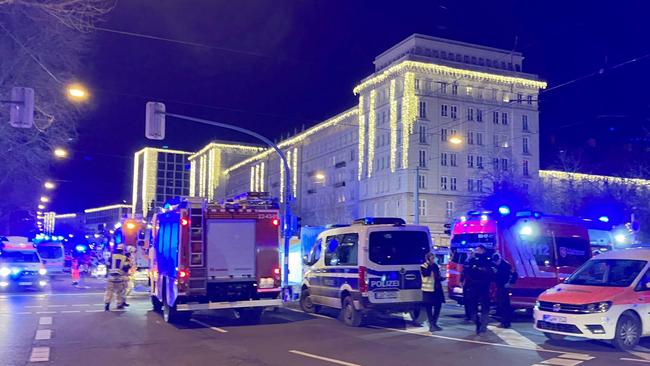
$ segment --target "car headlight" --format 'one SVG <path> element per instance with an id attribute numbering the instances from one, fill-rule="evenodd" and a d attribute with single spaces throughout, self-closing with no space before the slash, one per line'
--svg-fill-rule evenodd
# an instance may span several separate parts
<path id="1" fill-rule="evenodd" d="M 47 271 L 45 268 L 40 268 L 39 270 L 39 274 L 42 275 L 46 275 Z"/>
<path id="2" fill-rule="evenodd" d="M 534 307 L 535 309 L 539 309 L 540 305 L 540 301 L 536 301 Z"/>
<path id="3" fill-rule="evenodd" d="M 587 313 L 602 313 L 606 312 L 610 309 L 612 305 L 612 301 L 606 301 L 604 302 L 599 302 L 587 304 L 583 306 L 583 311 Z"/>
<path id="4" fill-rule="evenodd" d="M 11 274 L 11 270 L 9 268 L 3 267 L 4 268 L 0 268 L 0 276 L 2 277 L 6 277 L 10 275 Z"/>

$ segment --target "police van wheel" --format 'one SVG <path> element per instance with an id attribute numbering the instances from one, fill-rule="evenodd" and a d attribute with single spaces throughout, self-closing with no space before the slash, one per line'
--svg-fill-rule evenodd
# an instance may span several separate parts
<path id="1" fill-rule="evenodd" d="M 351 296 L 346 296 L 343 301 L 342 305 L 341 314 L 341 320 L 347 325 L 353 327 L 357 327 L 361 326 L 363 320 L 363 316 L 362 312 L 354 308 L 354 303 Z"/>
<path id="2" fill-rule="evenodd" d="M 153 311 L 158 312 L 159 312 L 162 310 L 163 306 L 162 302 L 156 297 L 158 296 L 151 295 L 151 301 L 153 309 Z"/>
<path id="3" fill-rule="evenodd" d="M 321 310 L 319 305 L 314 305 L 311 299 L 310 294 L 308 289 L 304 289 L 301 293 L 300 300 L 300 304 L 301 310 L 302 310 L 306 313 L 317 313 Z"/>

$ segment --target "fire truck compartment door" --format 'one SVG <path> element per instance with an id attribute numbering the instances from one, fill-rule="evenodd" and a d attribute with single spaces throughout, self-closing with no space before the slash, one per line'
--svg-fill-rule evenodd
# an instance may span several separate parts
<path id="1" fill-rule="evenodd" d="M 207 222 L 207 245 L 206 249 L 208 272 L 208 277 L 217 279 L 239 279 L 243 277 L 249 277 L 255 280 L 255 256 L 256 238 L 255 236 L 256 224 L 255 220 L 214 219 Z"/>

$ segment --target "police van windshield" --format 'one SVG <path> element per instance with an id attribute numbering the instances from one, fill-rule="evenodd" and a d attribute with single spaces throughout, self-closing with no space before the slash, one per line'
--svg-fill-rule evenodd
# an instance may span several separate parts
<path id="1" fill-rule="evenodd" d="M 38 246 L 37 250 L 40 256 L 45 259 L 53 259 L 62 258 L 63 256 L 63 248 L 59 246 Z"/>
<path id="2" fill-rule="evenodd" d="M 40 262 L 38 255 L 34 252 L 12 251 L 2 251 L 0 254 L 0 263 L 36 263 Z"/>
<path id="3" fill-rule="evenodd" d="M 369 240 L 369 260 L 380 265 L 399 265 L 418 264 L 423 263 L 425 254 L 430 251 L 428 233 L 424 231 L 376 231 L 370 233 Z"/>

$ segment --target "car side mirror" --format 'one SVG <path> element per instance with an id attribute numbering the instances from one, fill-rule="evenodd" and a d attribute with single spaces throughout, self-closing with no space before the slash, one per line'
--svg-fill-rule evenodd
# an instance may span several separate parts
<path id="1" fill-rule="evenodd" d="M 311 265 L 310 261 L 309 260 L 307 255 L 305 255 L 304 257 L 303 255 L 302 261 L 304 265 Z"/>

